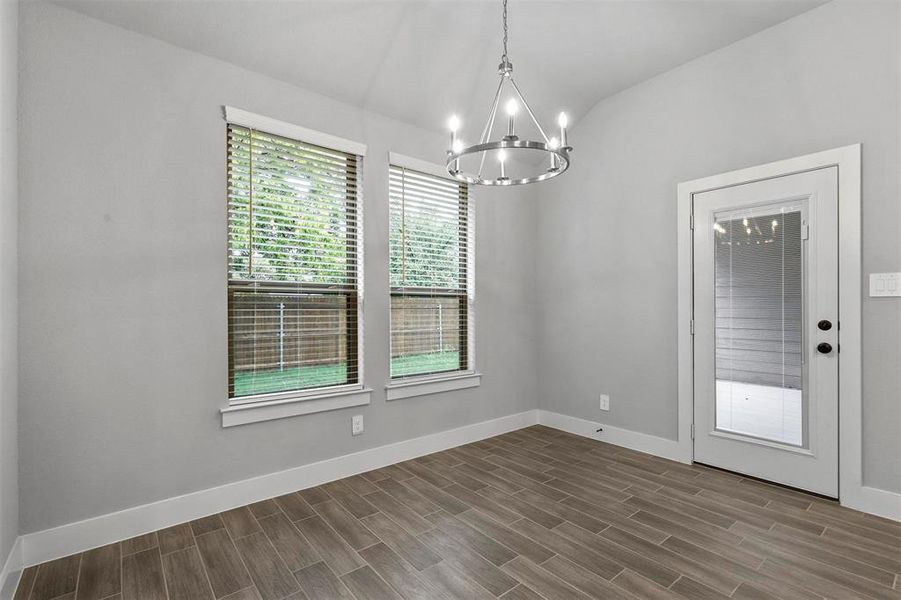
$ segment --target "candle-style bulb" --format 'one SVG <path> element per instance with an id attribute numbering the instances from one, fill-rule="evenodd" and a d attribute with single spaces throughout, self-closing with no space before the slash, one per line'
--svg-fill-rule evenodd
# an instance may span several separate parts
<path id="1" fill-rule="evenodd" d="M 566 129 L 568 122 L 567 115 L 563 112 L 561 112 L 558 117 L 558 124 L 560 128 L 560 143 L 562 147 L 567 147 L 567 134 Z"/>
<path id="2" fill-rule="evenodd" d="M 551 165 L 549 170 L 552 172 L 556 172 L 558 168 L 557 154 L 555 152 L 551 152 Z M 548 143 L 549 147 L 552 151 L 556 151 L 559 147 L 559 140 L 555 137 L 551 137 Z"/>
<path id="3" fill-rule="evenodd" d="M 450 147 L 452 152 L 456 143 L 457 131 L 460 125 L 460 121 L 458 117 L 454 114 L 449 118 L 448 123 L 448 127 L 450 130 Z"/>
<path id="4" fill-rule="evenodd" d="M 507 155 L 505 150 L 499 150 L 497 154 L 498 161 L 503 164 L 506 160 L 507 159 Z"/>
<path id="5" fill-rule="evenodd" d="M 462 140 L 458 138 L 454 137 L 452 144 L 451 151 L 456 157 L 453 164 L 453 168 L 454 172 L 460 172 L 460 161 L 459 154 L 464 150 L 465 146 Z"/>
<path id="6" fill-rule="evenodd" d="M 515 99 L 511 98 L 506 104 L 505 110 L 508 116 L 507 133 L 505 137 L 506 140 L 516 140 L 517 138 L 515 132 L 515 116 L 518 111 L 519 106 Z"/>

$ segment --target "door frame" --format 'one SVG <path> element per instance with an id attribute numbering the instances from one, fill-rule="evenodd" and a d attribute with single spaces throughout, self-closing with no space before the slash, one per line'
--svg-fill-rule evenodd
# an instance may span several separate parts
<path id="1" fill-rule="evenodd" d="M 839 293 L 840 352 L 839 369 L 839 435 L 838 486 L 839 500 L 842 505 L 877 514 L 899 518 L 892 498 L 877 494 L 881 491 L 863 486 L 862 469 L 862 376 L 861 313 L 862 297 L 861 206 L 861 144 L 856 144 L 684 182 L 678 185 L 678 442 L 681 454 L 691 461 L 694 455 L 693 432 L 694 393 L 693 206 L 694 195 L 708 191 L 831 167 L 838 167 L 839 239 L 838 243 L 839 271 L 838 289 Z"/>

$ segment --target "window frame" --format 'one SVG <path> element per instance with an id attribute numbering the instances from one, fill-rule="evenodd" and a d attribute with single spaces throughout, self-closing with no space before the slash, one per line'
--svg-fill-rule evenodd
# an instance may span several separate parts
<path id="1" fill-rule="evenodd" d="M 424 296 L 460 298 L 460 309 L 465 315 L 465 325 L 459 329 L 460 339 L 461 364 L 465 360 L 465 367 L 458 369 L 399 376 L 391 376 L 391 363 L 393 352 L 393 338 L 391 324 L 391 302 L 393 298 L 415 296 L 417 291 L 396 292 L 389 279 L 389 301 L 388 305 L 389 325 L 389 358 L 388 381 L 386 385 L 387 401 L 433 393 L 480 386 L 481 375 L 476 368 L 475 335 L 476 302 L 475 295 L 475 214 L 472 187 L 451 177 L 442 166 L 390 151 L 388 169 L 399 168 L 444 179 L 458 185 L 459 193 L 466 193 L 465 208 L 460 211 L 459 220 L 465 221 L 465 226 L 458 228 L 459 242 L 467 250 L 460 259 L 461 280 L 465 282 L 465 288 L 462 292 L 449 288 L 419 288 Z M 389 264 L 391 250 L 389 242 Z M 389 240 L 390 236 L 390 222 L 389 218 Z"/>
<path id="2" fill-rule="evenodd" d="M 363 163 L 367 147 L 363 144 L 227 106 L 224 109 L 227 132 L 232 125 L 347 154 L 354 157 L 355 183 L 353 203 L 354 234 L 348 236 L 348 245 L 353 244 L 356 256 L 349 265 L 355 272 L 355 285 L 346 285 L 271 281 L 232 280 L 228 266 L 230 246 L 226 241 L 226 291 L 228 307 L 227 329 L 227 371 L 226 406 L 220 410 L 223 427 L 347 407 L 369 404 L 371 389 L 364 388 L 364 296 L 363 173 Z M 356 357 L 357 373 L 354 382 L 240 396 L 231 396 L 234 373 L 230 317 L 234 291 L 245 286 L 250 290 L 261 285 L 277 288 L 282 287 L 293 292 L 311 291 L 344 295 L 348 302 L 356 305 L 345 310 L 348 318 L 355 309 L 356 332 L 347 334 L 347 355 L 352 357 L 352 347 Z M 226 210 L 230 203 L 228 188 L 228 175 L 226 175 Z"/>

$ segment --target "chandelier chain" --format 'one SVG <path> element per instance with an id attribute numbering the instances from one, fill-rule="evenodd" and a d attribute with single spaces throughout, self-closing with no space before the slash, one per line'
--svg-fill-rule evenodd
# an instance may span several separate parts
<path id="1" fill-rule="evenodd" d="M 508 38 L 507 13 L 507 0 L 503 0 L 503 49 L 502 62 L 507 62 L 508 60 L 507 52 Z"/>

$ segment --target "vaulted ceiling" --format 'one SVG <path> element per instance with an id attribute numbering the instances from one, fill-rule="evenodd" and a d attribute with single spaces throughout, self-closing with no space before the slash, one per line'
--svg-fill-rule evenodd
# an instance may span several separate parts
<path id="1" fill-rule="evenodd" d="M 441 130 L 451 112 L 482 122 L 497 83 L 496 69 L 501 53 L 501 4 L 499 0 L 453 1 L 312 0 L 264 1 L 60 0 L 56 2 L 83 14 L 289 82 L 324 95 L 429 129 Z M 518 84 L 541 119 L 550 119 L 562 108 L 577 119 L 602 98 L 822 4 L 824 0 L 647 0 L 547 1 L 509 0 L 510 54 Z"/>

